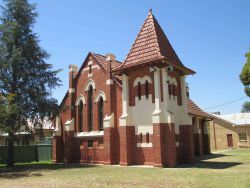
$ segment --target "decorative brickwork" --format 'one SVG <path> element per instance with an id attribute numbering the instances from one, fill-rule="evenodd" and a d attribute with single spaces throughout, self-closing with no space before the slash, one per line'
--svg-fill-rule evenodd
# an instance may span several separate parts
<path id="1" fill-rule="evenodd" d="M 146 164 L 153 165 L 157 167 L 174 167 L 178 163 L 189 162 L 193 162 L 194 156 L 194 134 L 192 125 L 182 125 L 176 134 L 175 129 L 178 124 L 188 124 L 190 120 L 187 113 L 187 102 L 185 96 L 186 91 L 185 80 L 185 75 L 193 74 L 194 72 L 183 65 L 179 59 L 167 38 L 155 18 L 150 10 L 150 12 L 138 35 L 136 40 L 127 57 L 123 63 L 116 61 L 113 54 L 102 55 L 90 52 L 79 69 L 74 65 L 70 65 L 69 70 L 69 89 L 64 98 L 60 106 L 61 110 L 55 122 L 56 131 L 53 140 L 53 162 L 77 163 L 92 163 L 130 165 L 141 165 Z M 167 97 L 169 93 L 172 97 Z M 174 122 L 178 122 L 175 126 Z M 204 136 L 204 140 L 208 139 Z M 201 146 L 208 147 L 203 144 Z M 204 149 L 205 153 L 208 149 Z"/>

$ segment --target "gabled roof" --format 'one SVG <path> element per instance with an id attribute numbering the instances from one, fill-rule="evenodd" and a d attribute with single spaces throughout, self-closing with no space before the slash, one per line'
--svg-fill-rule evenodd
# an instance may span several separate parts
<path id="1" fill-rule="evenodd" d="M 170 43 L 161 27 L 158 22 L 153 15 L 151 10 L 150 10 L 148 15 L 133 45 L 125 60 L 122 64 L 118 69 L 122 69 L 130 67 L 137 65 L 164 59 L 171 63 L 172 65 L 177 67 L 179 68 L 183 68 L 189 70 L 190 74 L 195 72 L 185 67 L 181 62 Z"/>
<path id="2" fill-rule="evenodd" d="M 106 60 L 106 56 L 99 54 L 91 52 L 89 52 L 77 73 L 76 78 L 76 79 L 79 78 L 81 72 L 84 66 L 84 65 L 90 56 L 92 56 L 96 61 L 103 69 L 104 71 L 106 70 L 106 66 L 108 62 Z M 65 102 L 68 96 L 68 91 L 67 91 L 59 106 L 60 109 L 62 109 Z M 121 83 L 121 78 L 119 76 L 115 76 L 115 80 L 119 85 L 120 87 Z M 121 62 L 116 60 L 115 61 L 115 62 L 114 66 L 116 67 L 120 66 Z"/>
<path id="3" fill-rule="evenodd" d="M 106 67 L 106 62 L 105 64 L 106 61 L 106 57 L 100 54 L 95 54 L 97 53 L 90 52 L 90 53 L 99 64 L 105 69 Z"/>
<path id="4" fill-rule="evenodd" d="M 85 64 L 91 55 L 94 59 L 95 61 L 96 59 L 97 64 L 101 67 L 103 71 L 107 71 L 106 70 L 107 63 L 111 63 L 106 61 L 106 56 L 99 54 L 91 52 L 89 52 L 81 66 L 79 70 L 78 71 L 77 75 L 76 76 L 76 80 L 80 75 L 80 74 L 85 65 Z M 122 63 L 116 60 L 115 61 L 114 68 L 115 66 L 115 68 L 120 66 L 121 64 Z"/>
<path id="5" fill-rule="evenodd" d="M 99 54 L 91 52 L 90 53 L 101 66 L 105 69 L 108 62 L 106 60 L 106 56 Z M 116 60 L 115 62 L 117 62 L 114 64 L 115 66 L 116 67 L 120 66 L 121 63 L 120 62 Z"/>
<path id="6" fill-rule="evenodd" d="M 208 118 L 213 119 L 213 116 L 208 113 L 203 111 L 204 110 L 201 110 L 199 106 L 196 104 L 190 99 L 187 100 L 188 113 L 193 115 L 197 115 L 199 116 Z"/>

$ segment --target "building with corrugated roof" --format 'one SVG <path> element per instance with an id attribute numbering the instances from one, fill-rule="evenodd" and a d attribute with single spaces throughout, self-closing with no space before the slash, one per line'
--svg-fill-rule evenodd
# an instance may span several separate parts
<path id="1" fill-rule="evenodd" d="M 214 120 L 209 123 L 210 131 L 210 145 L 212 150 L 219 150 L 231 148 L 250 148 L 250 113 L 236 113 L 238 114 L 234 114 L 218 115 L 212 114 Z"/>

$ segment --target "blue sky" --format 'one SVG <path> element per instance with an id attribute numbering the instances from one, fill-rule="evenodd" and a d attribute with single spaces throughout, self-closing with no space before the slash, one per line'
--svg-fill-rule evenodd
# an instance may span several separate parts
<path id="1" fill-rule="evenodd" d="M 68 68 L 69 64 L 75 64 L 80 66 L 89 51 L 104 54 L 110 52 L 115 54 L 118 60 L 124 60 L 135 38 L 147 15 L 150 8 L 153 8 L 153 13 L 163 29 L 179 57 L 184 64 L 198 73 L 194 76 L 190 76 L 187 80 L 189 84 L 191 97 L 201 108 L 206 108 L 228 102 L 245 96 L 242 85 L 239 80 L 239 75 L 242 67 L 246 60 L 245 53 L 250 49 L 250 0 L 244 0 L 233 1 L 223 0 L 213 0 L 207 1 L 191 0 L 187 1 L 183 0 L 174 1 L 164 0 L 148 0 L 140 1 L 128 0 L 124 1 L 110 0 L 103 1 L 99 0 L 84 1 L 80 0 L 71 1 L 67 0 L 54 1 L 48 0 L 31 0 L 30 2 L 37 3 L 39 16 L 35 25 L 34 30 L 38 33 L 41 45 L 45 49 L 52 55 L 48 61 L 56 67 L 64 70 L 58 75 L 61 78 L 63 86 L 55 90 L 53 94 L 60 102 L 68 88 Z M 208 112 L 217 111 L 221 111 L 222 114 L 240 112 L 242 103 L 247 100 L 247 98 L 237 102 L 217 108 L 209 109 Z"/>

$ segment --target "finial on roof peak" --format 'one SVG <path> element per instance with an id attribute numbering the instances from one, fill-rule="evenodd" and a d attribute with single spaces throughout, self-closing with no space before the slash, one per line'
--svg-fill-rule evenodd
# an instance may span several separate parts
<path id="1" fill-rule="evenodd" d="M 149 14 L 152 14 L 152 8 L 149 9 Z"/>

